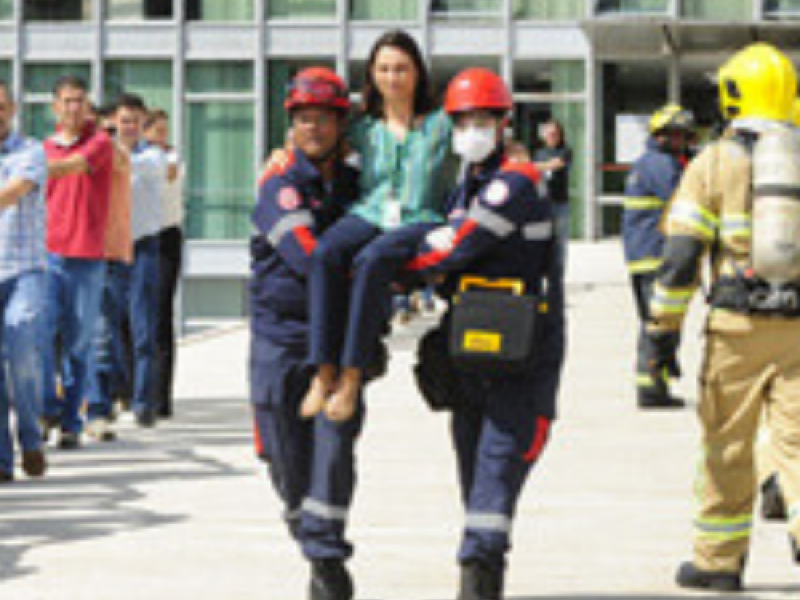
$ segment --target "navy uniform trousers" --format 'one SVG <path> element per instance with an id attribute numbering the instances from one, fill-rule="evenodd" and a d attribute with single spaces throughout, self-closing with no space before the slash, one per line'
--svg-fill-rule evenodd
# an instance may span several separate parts
<path id="1" fill-rule="evenodd" d="M 465 392 L 466 406 L 455 411 L 452 422 L 452 437 L 457 456 L 462 497 L 466 512 L 466 525 L 458 558 L 461 563 L 477 561 L 504 568 L 506 555 L 511 547 L 510 538 L 517 502 L 529 473 L 539 458 L 548 440 L 551 420 L 540 413 L 536 406 L 552 406 L 557 392 L 559 375 L 548 369 L 539 368 L 526 378 L 494 377 L 462 374 L 461 387 Z"/>
<path id="2" fill-rule="evenodd" d="M 344 560 L 352 556 L 352 546 L 345 538 L 345 530 L 356 481 L 355 468 L 355 449 L 364 418 L 363 402 L 359 402 L 359 409 L 353 418 L 343 423 L 329 421 L 323 413 L 312 419 L 302 419 L 299 415 L 300 405 L 309 387 L 312 371 L 307 364 L 305 350 L 276 345 L 254 334 L 251 344 L 250 380 L 257 452 L 268 465 L 270 477 L 285 506 L 285 517 L 291 533 L 300 545 L 303 553 L 309 560 L 332 559 Z"/>
<path id="3" fill-rule="evenodd" d="M 424 223 L 407 225 L 385 232 L 357 216 L 351 215 L 343 218 L 325 232 L 312 256 L 309 293 L 310 337 L 310 362 L 315 365 L 328 364 L 367 369 L 391 317 L 392 283 L 408 262 L 415 257 L 422 240 L 436 225 Z"/>

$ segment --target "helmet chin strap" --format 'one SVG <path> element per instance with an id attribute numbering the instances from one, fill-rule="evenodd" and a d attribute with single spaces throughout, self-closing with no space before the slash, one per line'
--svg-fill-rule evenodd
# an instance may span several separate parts
<path id="1" fill-rule="evenodd" d="M 341 148 L 343 136 L 339 136 L 335 144 L 325 153 L 321 156 L 313 159 L 310 161 L 316 165 L 322 165 L 326 163 L 336 156 L 339 152 Z"/>

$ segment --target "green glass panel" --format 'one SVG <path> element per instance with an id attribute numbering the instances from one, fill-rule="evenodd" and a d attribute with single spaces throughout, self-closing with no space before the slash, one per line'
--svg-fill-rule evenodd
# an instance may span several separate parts
<path id="1" fill-rule="evenodd" d="M 188 20 L 227 22 L 233 22 L 252 21 L 254 18 L 254 0 L 186 0 L 186 16 Z"/>
<path id="2" fill-rule="evenodd" d="M 468 16 L 473 13 L 479 16 L 484 15 L 497 15 L 501 14 L 502 4 L 501 0 L 433 0 L 431 7 L 433 12 L 446 17 L 450 12 L 455 16 L 463 15 Z"/>
<path id="3" fill-rule="evenodd" d="M 683 14 L 685 17 L 702 19 L 719 20 L 723 21 L 734 20 L 746 21 L 753 19 L 753 4 L 752 0 L 684 0 L 683 5 Z"/>
<path id="4" fill-rule="evenodd" d="M 351 18 L 355 20 L 402 20 L 415 21 L 418 16 L 418 5 L 415 1 L 389 0 L 351 0 L 350 5 L 350 10 Z"/>
<path id="5" fill-rule="evenodd" d="M 36 104 L 27 104 L 25 107 L 22 125 L 23 132 L 27 135 L 39 139 L 44 139 L 50 136 L 54 133 L 56 120 L 50 104 L 44 103 L 38 103 Z"/>
<path id="6" fill-rule="evenodd" d="M 172 104 L 172 68 L 170 62 L 158 61 L 115 61 L 106 63 L 104 92 L 106 102 L 113 102 L 118 95 L 124 92 L 134 93 L 140 95 L 150 109 L 160 108 L 171 114 Z"/>
<path id="7" fill-rule="evenodd" d="M 12 74 L 12 63 L 9 61 L 0 61 L 0 79 L 7 84 L 11 84 Z"/>
<path id="8" fill-rule="evenodd" d="M 14 0 L 0 0 L 0 20 L 7 21 L 12 20 L 14 16 Z"/>
<path id="9" fill-rule="evenodd" d="M 268 68 L 268 114 L 267 137 L 268 150 L 284 146 L 289 122 L 284 106 L 285 93 L 291 80 L 299 70 L 312 66 L 322 66 L 334 69 L 335 65 L 333 60 L 301 61 L 270 61 Z"/>
<path id="10" fill-rule="evenodd" d="M 766 0 L 764 7 L 764 12 L 767 17 L 787 17 L 796 18 L 800 17 L 800 0 Z"/>
<path id="11" fill-rule="evenodd" d="M 251 63 L 235 62 L 228 63 L 198 63 L 190 64 L 187 69 L 187 90 L 192 93 L 212 93 L 216 92 L 227 93 L 253 93 L 253 68 Z"/>
<path id="12" fill-rule="evenodd" d="M 59 78 L 65 75 L 75 75 L 84 79 L 89 87 L 91 84 L 91 69 L 90 65 L 83 63 L 59 63 L 57 64 L 27 64 L 24 69 L 25 92 L 31 94 L 47 94 L 52 93 L 54 85 Z"/>
<path id="13" fill-rule="evenodd" d="M 566 142 L 571 148 L 573 155 L 573 162 L 571 167 L 569 185 L 571 232 L 571 237 L 581 237 L 584 232 L 584 218 L 587 202 L 585 187 L 585 171 L 586 167 L 585 152 L 585 105 L 581 102 L 566 102 L 552 104 L 552 116 L 564 126 Z"/>
<path id="14" fill-rule="evenodd" d="M 548 20 L 571 20 L 582 19 L 586 13 L 586 0 L 513 0 L 513 15 L 515 19 Z"/>
<path id="15" fill-rule="evenodd" d="M 143 20 L 152 20 L 171 19 L 173 16 L 173 0 L 105 0 L 106 4 L 106 17 L 110 20 L 126 20 L 130 21 Z"/>
<path id="16" fill-rule="evenodd" d="M 249 217 L 254 201 L 254 108 L 252 102 L 208 102 L 189 104 L 187 110 L 186 135 L 186 155 L 188 171 L 188 207 L 187 224 L 189 236 L 194 239 L 246 239 L 251 230 Z"/>
<path id="17" fill-rule="evenodd" d="M 336 0 L 270 0 L 268 7 L 267 17 L 274 19 L 331 19 L 336 17 Z M 406 2 L 408 0 L 393 0 L 398 4 Z"/>
<path id="18" fill-rule="evenodd" d="M 599 0 L 596 11 L 600 14 L 608 13 L 651 14 L 668 13 L 670 8 L 670 0 Z"/>
<path id="19" fill-rule="evenodd" d="M 552 64 L 551 71 L 551 87 L 553 93 L 577 93 L 585 91 L 585 70 L 583 61 L 557 61 Z"/>
<path id="20" fill-rule="evenodd" d="M 247 303 L 248 295 L 247 282 L 239 280 L 213 279 L 197 279 L 191 278 L 183 281 L 183 315 L 185 319 L 215 319 L 238 318 L 246 316 L 248 308 Z"/>
<path id="21" fill-rule="evenodd" d="M 92 8 L 94 0 L 23 0 L 22 4 L 24 8 L 24 19 L 28 21 L 83 21 L 92 19 Z"/>

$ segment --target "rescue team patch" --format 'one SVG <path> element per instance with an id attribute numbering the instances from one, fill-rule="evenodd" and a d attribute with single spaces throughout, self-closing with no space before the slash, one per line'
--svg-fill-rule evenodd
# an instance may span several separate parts
<path id="1" fill-rule="evenodd" d="M 297 210 L 301 203 L 301 199 L 297 190 L 293 187 L 285 187 L 279 192 L 278 199 L 278 205 L 283 209 L 287 211 Z"/>
<path id="2" fill-rule="evenodd" d="M 487 203 L 494 206 L 498 206 L 504 203 L 509 198 L 510 192 L 508 185 L 506 182 L 498 180 L 491 183 L 485 193 L 485 199 Z"/>

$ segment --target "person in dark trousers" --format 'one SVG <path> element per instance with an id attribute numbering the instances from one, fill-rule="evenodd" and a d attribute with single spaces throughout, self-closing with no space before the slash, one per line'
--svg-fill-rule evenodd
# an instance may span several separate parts
<path id="1" fill-rule="evenodd" d="M 529 475 L 547 444 L 556 404 L 565 349 L 563 282 L 552 260 L 553 229 L 551 204 L 537 197 L 538 172 L 532 164 L 509 161 L 501 138 L 513 103 L 507 87 L 497 75 L 485 69 L 467 69 L 450 82 L 444 107 L 455 120 L 453 146 L 469 165 L 466 174 L 450 198 L 448 223 L 430 233 L 409 268 L 423 275 L 444 278 L 442 290 L 452 300 L 440 326 L 446 330 L 453 325 L 455 303 L 451 295 L 468 281 L 478 279 L 493 287 L 509 281 L 524 289 L 522 300 L 530 311 L 541 311 L 541 301 L 548 303 L 547 313 L 541 313 L 541 327 L 531 329 L 527 343 L 533 352 L 524 358 L 525 369 L 512 375 L 493 368 L 455 371 L 447 380 L 460 390 L 458 405 L 453 408 L 452 435 L 457 458 L 462 500 L 467 515 L 458 558 L 461 568 L 460 600 L 502 600 L 503 582 L 517 502 Z"/>
<path id="2" fill-rule="evenodd" d="M 569 178 L 573 155 L 571 148 L 566 143 L 563 126 L 557 120 L 550 120 L 541 126 L 540 134 L 544 145 L 534 153 L 534 162 L 542 177 L 539 188 L 545 198 L 552 203 L 556 230 L 555 258 L 557 267 L 564 273 L 566 268 L 567 248 L 570 232 Z"/>
<path id="3" fill-rule="evenodd" d="M 312 67 L 297 73 L 284 105 L 290 114 L 296 148 L 291 166 L 279 173 L 266 173 L 261 182 L 257 204 L 252 219 L 257 231 L 252 240 L 250 388 L 257 454 L 269 465 L 269 474 L 283 503 L 287 525 L 312 568 L 310 590 L 311 600 L 350 600 L 353 596 L 353 583 L 345 565 L 354 549 L 344 536 L 355 485 L 355 448 L 364 417 L 363 401 L 359 396 L 356 414 L 346 422 L 334 422 L 324 411 L 310 419 L 301 418 L 300 407 L 314 373 L 307 360 L 309 343 L 308 286 L 312 254 L 321 234 L 341 218 L 358 195 L 358 171 L 342 162 L 342 141 L 346 130 L 349 102 L 347 89 L 341 79 L 329 69 Z"/>
<path id="4" fill-rule="evenodd" d="M 175 359 L 175 298 L 182 268 L 184 237 L 184 200 L 183 196 L 184 170 L 177 152 L 169 143 L 169 116 L 164 110 L 152 110 L 145 121 L 145 136 L 150 144 L 160 147 L 166 154 L 168 161 L 167 179 L 163 189 L 163 228 L 159 234 L 159 264 L 160 274 L 158 292 L 159 296 L 156 340 L 157 348 L 155 395 L 158 405 L 158 417 L 169 418 L 174 415 L 173 394 Z"/>

